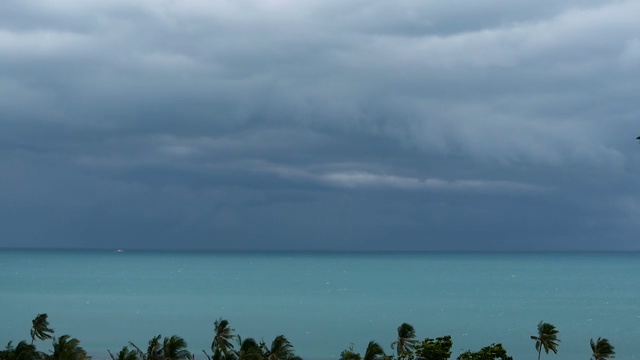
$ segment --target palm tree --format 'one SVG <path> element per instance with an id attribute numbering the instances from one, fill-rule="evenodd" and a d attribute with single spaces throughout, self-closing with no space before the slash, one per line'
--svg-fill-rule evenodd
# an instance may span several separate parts
<path id="1" fill-rule="evenodd" d="M 130 342 L 130 344 L 136 349 L 129 352 L 127 347 L 124 347 L 121 353 L 125 352 L 129 357 L 131 352 L 136 356 L 125 360 L 188 360 L 192 359 L 192 354 L 187 349 L 187 344 L 184 339 L 176 335 L 174 335 L 169 338 L 165 337 L 161 344 L 160 340 L 162 335 L 157 335 L 149 341 L 146 353 L 134 344 Z M 123 360 L 119 358 L 116 360 Z"/>
<path id="2" fill-rule="evenodd" d="M 234 330 L 229 327 L 229 323 L 227 320 L 220 318 L 214 322 L 214 326 L 215 334 L 211 345 L 211 349 L 213 353 L 213 360 L 228 360 L 232 358 L 231 354 L 234 348 L 232 341 L 235 337 Z"/>
<path id="3" fill-rule="evenodd" d="M 24 341 L 20 341 L 16 347 L 13 347 L 12 341 L 9 341 L 4 351 L 0 351 L 0 360 L 38 360 L 43 358 L 43 354 L 37 351 L 35 346 Z"/>
<path id="4" fill-rule="evenodd" d="M 557 354 L 557 348 L 559 345 L 560 340 L 557 338 L 558 330 L 551 324 L 541 321 L 538 325 L 538 336 L 531 336 L 531 339 L 535 340 L 535 347 L 538 353 L 538 360 L 540 360 L 541 354 L 542 349 L 544 349 L 546 354 L 548 354 L 550 350 Z"/>
<path id="5" fill-rule="evenodd" d="M 80 341 L 67 335 L 62 335 L 57 341 L 54 337 L 53 346 L 53 354 L 47 357 L 48 360 L 86 360 L 91 358 L 87 356 L 86 351 L 79 345 Z"/>
<path id="6" fill-rule="evenodd" d="M 386 355 L 383 349 L 378 343 L 374 341 L 370 341 L 367 346 L 363 360 L 380 360 L 384 359 Z"/>
<path id="7" fill-rule="evenodd" d="M 187 348 L 187 344 L 185 340 L 177 335 L 174 335 L 169 338 L 165 337 L 163 342 L 162 349 L 162 360 L 191 360 L 191 355 Z"/>
<path id="8" fill-rule="evenodd" d="M 239 347 L 236 353 L 237 360 L 263 360 L 260 346 L 256 340 L 252 338 L 248 338 L 243 340 L 240 336 L 237 336 Z"/>
<path id="9" fill-rule="evenodd" d="M 610 344 L 608 339 L 599 337 L 595 342 L 593 338 L 590 341 L 590 345 L 593 353 L 591 358 L 594 360 L 605 360 L 614 358 L 615 356 L 614 346 Z"/>
<path id="10" fill-rule="evenodd" d="M 290 360 L 294 358 L 294 353 L 292 344 L 289 341 L 284 335 L 277 335 L 270 345 L 269 349 L 263 341 L 261 344 L 261 348 L 263 349 L 262 356 L 267 360 Z"/>
<path id="11" fill-rule="evenodd" d="M 147 360 L 162 360 L 162 349 L 160 344 L 160 340 L 161 336 L 160 334 L 151 339 L 148 343 L 147 352 L 145 358 Z"/>
<path id="12" fill-rule="evenodd" d="M 366 349 L 365 354 L 363 359 L 361 356 L 361 354 L 354 351 L 353 344 L 347 349 L 342 352 L 340 356 L 340 360 L 384 360 L 386 355 L 383 349 L 378 343 L 374 341 L 370 341 Z"/>
<path id="13" fill-rule="evenodd" d="M 36 337 L 41 340 L 51 339 L 54 332 L 54 330 L 49 327 L 48 316 L 45 312 L 45 314 L 38 314 L 32 321 L 32 329 L 30 330 L 31 338 L 32 339 L 31 343 L 32 345 Z"/>
<path id="14" fill-rule="evenodd" d="M 397 328 L 398 335 L 397 340 L 390 345 L 392 349 L 397 349 L 397 354 L 398 358 L 402 358 L 410 356 L 412 353 L 415 345 L 417 341 L 414 327 L 408 323 L 404 323 Z"/>
<path id="15" fill-rule="evenodd" d="M 473 352 L 469 350 L 461 354 L 457 358 L 457 360 L 513 360 L 513 357 L 509 356 L 504 348 L 500 343 L 496 344 L 484 347 L 477 352 Z"/>
<path id="16" fill-rule="evenodd" d="M 341 352 L 339 360 L 362 360 L 361 356 L 360 354 L 355 352 L 353 343 L 351 343 L 350 347 Z"/>
<path id="17" fill-rule="evenodd" d="M 137 351 L 133 350 L 129 350 L 128 346 L 124 346 L 115 356 L 108 350 L 108 352 L 112 360 L 140 360 L 140 358 L 138 355 Z"/>
<path id="18" fill-rule="evenodd" d="M 133 347 L 134 347 L 135 351 L 134 351 L 139 359 L 146 360 L 162 360 L 162 348 L 160 342 L 161 335 L 160 334 L 149 340 L 147 349 L 146 353 L 141 350 L 138 346 L 131 342 L 128 343 Z"/>

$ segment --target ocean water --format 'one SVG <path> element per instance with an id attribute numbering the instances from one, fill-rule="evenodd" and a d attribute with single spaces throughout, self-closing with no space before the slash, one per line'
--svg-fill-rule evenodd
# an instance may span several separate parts
<path id="1" fill-rule="evenodd" d="M 0 251 L 0 345 L 29 338 L 30 321 L 39 313 L 46 313 L 57 335 L 69 334 L 80 339 L 82 345 L 97 359 L 108 358 L 107 350 L 116 351 L 131 341 L 143 348 L 154 335 L 179 335 L 187 340 L 190 350 L 203 358 L 201 350 L 210 348 L 214 319 L 227 318 L 238 334 L 270 342 L 276 335 L 285 334 L 303 358 L 313 360 L 337 359 L 341 351 L 353 344 L 357 351 L 363 352 L 369 340 L 377 340 L 389 353 L 398 326 L 404 322 L 413 324 L 419 338 L 451 335 L 454 343 L 452 358 L 468 349 L 475 350 L 493 343 L 501 343 L 516 360 L 537 358 L 531 337 L 541 319 L 558 327 L 561 342 L 558 354 L 542 357 L 551 359 L 586 360 L 590 358 L 589 339 L 607 337 L 616 348 L 619 359 L 640 359 L 640 253 L 508 253 L 486 254 L 456 253 L 396 253 L 386 254 L 320 253 L 198 253 L 79 251 Z M 38 342 L 38 348 L 49 350 L 51 346 L 48 342 Z"/>

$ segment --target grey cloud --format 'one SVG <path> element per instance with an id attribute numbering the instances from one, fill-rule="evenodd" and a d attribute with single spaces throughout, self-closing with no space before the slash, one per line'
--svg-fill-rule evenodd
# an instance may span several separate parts
<path id="1" fill-rule="evenodd" d="M 422 189 L 441 190 L 478 191 L 482 192 L 486 191 L 511 192 L 537 192 L 545 189 L 536 186 L 527 184 L 504 181 L 472 180 L 460 180 L 448 181 L 440 179 L 431 178 L 422 180 L 414 178 L 403 177 L 392 175 L 379 175 L 363 172 L 344 172 L 342 173 L 331 173 L 320 176 L 323 180 L 335 185 L 349 188 L 366 187 L 388 187 L 409 190 L 418 190 Z"/>
<path id="2" fill-rule="evenodd" d="M 329 170 L 312 172 L 306 170 L 274 165 L 262 166 L 260 170 L 271 172 L 288 179 L 302 179 L 340 188 L 353 189 L 363 188 L 368 189 L 384 188 L 417 191 L 423 190 L 428 191 L 451 191 L 489 193 L 497 193 L 533 194 L 550 191 L 550 189 L 530 184 L 509 181 L 466 179 L 446 180 L 435 178 L 420 179 L 413 177 L 385 174 L 377 174 L 360 170 L 352 170 L 370 167 L 375 168 L 375 164 L 329 164 L 329 168 L 342 168 L 349 167 L 349 170 L 333 171 Z M 327 165 L 320 167 L 327 169 Z"/>
<path id="3" fill-rule="evenodd" d="M 438 248 L 437 242 L 421 243 L 421 232 L 451 240 L 452 247 L 527 248 L 517 240 L 495 240 L 497 228 L 516 237 L 518 226 L 560 248 L 551 238 L 574 238 L 567 248 L 599 248 L 592 234 L 618 233 L 614 248 L 636 248 L 629 240 L 638 223 L 633 219 L 640 156 L 633 140 L 638 134 L 639 25 L 633 15 L 640 11 L 636 1 L 548 1 L 525 3 L 501 1 L 300 2 L 284 1 L 110 1 L 84 2 L 43 0 L 31 2 L 7 1 L 0 4 L 0 184 L 0 210 L 13 237 L 5 246 L 20 245 L 20 224 L 28 223 L 29 214 L 44 230 L 30 229 L 29 245 L 37 246 L 41 234 L 54 234 L 54 245 L 73 239 L 75 245 L 92 246 L 83 236 L 103 229 L 102 243 L 122 232 L 133 238 L 158 238 L 164 247 L 172 247 L 171 239 L 187 233 L 190 247 L 220 248 L 228 245 L 208 240 L 212 234 L 235 239 L 241 248 L 250 248 L 262 233 L 265 248 L 314 248 L 327 238 L 350 238 L 327 246 L 390 248 L 383 238 L 402 233 L 407 248 Z M 477 229 L 479 245 L 465 240 L 470 227 Z"/>

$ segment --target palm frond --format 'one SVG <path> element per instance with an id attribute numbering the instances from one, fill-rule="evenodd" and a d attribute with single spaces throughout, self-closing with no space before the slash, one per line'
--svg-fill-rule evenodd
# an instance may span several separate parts
<path id="1" fill-rule="evenodd" d="M 363 360 L 380 360 L 384 358 L 385 354 L 385 353 L 382 347 L 378 343 L 374 341 L 370 341 L 367 346 Z"/>
<path id="2" fill-rule="evenodd" d="M 238 343 L 239 347 L 237 353 L 236 351 L 237 360 L 262 360 L 263 358 L 260 345 L 256 340 L 252 338 L 243 339 L 238 335 Z"/>
<path id="3" fill-rule="evenodd" d="M 64 335 L 57 339 L 54 339 L 53 346 L 53 353 L 50 357 L 51 360 L 85 360 L 89 358 L 86 352 L 80 345 L 80 341 L 67 335 Z"/>
<path id="4" fill-rule="evenodd" d="M 162 360 L 162 347 L 160 344 L 161 335 L 159 334 L 151 339 L 148 343 L 147 351 L 144 357 L 144 359 L 149 360 Z"/>
<path id="5" fill-rule="evenodd" d="M 176 335 L 174 335 L 169 338 L 164 338 L 162 349 L 163 355 L 164 360 L 188 360 L 191 358 L 191 354 L 187 349 L 187 342 L 182 338 Z"/>
<path id="6" fill-rule="evenodd" d="M 129 344 L 136 350 L 133 350 L 140 359 L 145 359 L 145 353 L 136 345 L 132 342 L 129 342 Z"/>
<path id="7" fill-rule="evenodd" d="M 130 350 L 127 346 L 123 346 L 123 348 L 114 356 L 108 349 L 108 352 L 112 360 L 139 360 L 138 353 L 134 350 Z"/>
<path id="8" fill-rule="evenodd" d="M 404 357 L 410 355 L 413 351 L 415 344 L 417 343 L 415 330 L 413 326 L 407 323 L 403 323 L 397 328 L 397 332 L 398 336 L 396 341 L 391 344 L 391 348 L 397 350 L 397 357 Z"/>
<path id="9" fill-rule="evenodd" d="M 277 335 L 274 339 L 269 350 L 269 356 L 268 356 L 270 360 L 285 360 L 289 358 L 293 355 L 293 347 L 287 338 L 283 335 Z"/>
<path id="10" fill-rule="evenodd" d="M 232 341 L 235 337 L 234 333 L 234 329 L 230 328 L 229 323 L 227 320 L 220 318 L 214 322 L 214 337 L 211 345 L 211 349 L 213 353 L 213 359 L 218 360 L 223 357 L 226 359 L 230 357 L 230 352 L 234 350 L 234 346 Z"/>
<path id="11" fill-rule="evenodd" d="M 597 340 L 591 339 L 590 344 L 592 351 L 592 358 L 595 360 L 602 360 L 611 359 L 615 358 L 615 346 L 611 345 L 608 339 L 599 337 Z"/>
<path id="12" fill-rule="evenodd" d="M 559 332 L 552 324 L 540 321 L 537 328 L 538 332 L 537 336 L 531 336 L 531 340 L 532 339 L 536 341 L 535 346 L 539 359 L 543 348 L 547 355 L 551 351 L 555 354 L 557 354 L 557 348 L 559 345 L 560 341 L 557 336 Z"/>
<path id="13" fill-rule="evenodd" d="M 32 321 L 32 327 L 30 332 L 32 340 L 32 344 L 36 337 L 41 340 L 51 339 L 54 332 L 54 330 L 49 327 L 48 316 L 45 312 L 42 314 L 38 314 Z"/>

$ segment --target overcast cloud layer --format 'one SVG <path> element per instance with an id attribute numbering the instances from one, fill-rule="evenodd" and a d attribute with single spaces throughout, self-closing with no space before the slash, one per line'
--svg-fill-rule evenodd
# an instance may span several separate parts
<path id="1" fill-rule="evenodd" d="M 153 0 L 127 1 L 0 1 L 0 247 L 37 247 L 259 250 L 640 250 L 640 147 L 634 139 L 640 132 L 640 1 L 426 1 Z"/>

